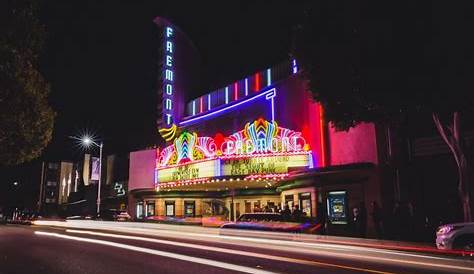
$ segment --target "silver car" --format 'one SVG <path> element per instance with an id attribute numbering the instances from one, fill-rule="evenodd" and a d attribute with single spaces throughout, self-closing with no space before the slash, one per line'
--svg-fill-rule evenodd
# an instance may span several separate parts
<path id="1" fill-rule="evenodd" d="M 468 222 L 466 223 L 461 223 L 449 224 L 438 227 L 436 234 L 436 245 L 438 249 L 449 249 L 470 250 L 474 250 L 474 222 Z"/>

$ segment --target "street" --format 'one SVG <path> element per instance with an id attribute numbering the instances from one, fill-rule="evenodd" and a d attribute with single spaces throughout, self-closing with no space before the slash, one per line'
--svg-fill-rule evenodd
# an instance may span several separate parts
<path id="1" fill-rule="evenodd" d="M 0 273 L 130 273 L 358 273 L 473 273 L 474 261 L 465 258 L 388 250 L 356 246 L 323 243 L 317 244 L 282 240 L 228 236 L 213 232 L 219 230 L 196 227 L 183 227 L 181 231 L 161 229 L 136 228 L 122 224 L 102 222 L 106 225 L 96 225 L 101 230 L 69 227 L 0 225 Z"/>

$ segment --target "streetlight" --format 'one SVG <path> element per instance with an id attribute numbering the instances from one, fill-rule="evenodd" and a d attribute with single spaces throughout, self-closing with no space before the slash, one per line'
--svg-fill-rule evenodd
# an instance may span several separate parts
<path id="1" fill-rule="evenodd" d="M 98 184 L 97 203 L 97 217 L 101 216 L 100 215 L 101 193 L 101 180 L 102 162 L 102 158 L 103 142 L 98 143 L 96 142 L 88 136 L 82 136 L 84 137 L 80 138 L 81 142 L 82 142 L 83 146 L 88 147 L 92 145 L 98 147 L 99 147 L 99 179 Z"/>

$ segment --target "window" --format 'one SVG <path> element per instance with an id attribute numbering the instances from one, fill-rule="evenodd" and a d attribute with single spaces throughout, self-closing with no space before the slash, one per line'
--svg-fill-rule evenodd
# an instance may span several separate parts
<path id="1" fill-rule="evenodd" d="M 299 194 L 300 208 L 303 213 L 305 213 L 305 216 L 310 217 L 312 216 L 311 206 L 312 208 L 311 201 L 311 193 L 309 192 L 305 193 L 301 193 Z"/>
<path id="2" fill-rule="evenodd" d="M 47 181 L 46 185 L 49 186 L 57 186 L 57 182 L 55 181 Z"/>
<path id="3" fill-rule="evenodd" d="M 185 217 L 194 217 L 195 215 L 195 201 L 185 201 L 184 204 L 184 208 L 185 212 L 184 213 Z"/>
<path id="4" fill-rule="evenodd" d="M 165 201 L 165 204 L 166 216 L 170 216 L 171 217 L 175 216 L 175 201 Z"/>
<path id="5" fill-rule="evenodd" d="M 293 210 L 294 202 L 294 197 L 291 193 L 291 195 L 285 195 L 285 206 L 289 206 L 287 207 L 291 210 Z"/>
<path id="6" fill-rule="evenodd" d="M 136 208 L 136 216 L 138 219 L 142 219 L 143 217 L 144 210 L 143 205 L 143 203 L 141 202 L 139 203 L 137 203 Z"/>
<path id="7" fill-rule="evenodd" d="M 52 170 L 56 170 L 59 169 L 59 163 L 48 163 L 48 169 Z"/>
<path id="8" fill-rule="evenodd" d="M 155 214 L 155 202 L 153 201 L 149 201 L 148 203 L 147 201 L 146 208 L 146 214 L 147 218 L 149 216 L 154 216 Z"/>

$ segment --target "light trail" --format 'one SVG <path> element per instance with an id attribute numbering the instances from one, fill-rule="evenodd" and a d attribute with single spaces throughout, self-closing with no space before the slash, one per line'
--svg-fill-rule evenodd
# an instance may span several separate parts
<path id="1" fill-rule="evenodd" d="M 320 262 L 321 261 L 299 259 L 284 257 L 280 256 L 268 255 L 252 252 L 229 249 L 223 248 L 200 245 L 187 243 L 177 242 L 165 240 L 135 236 L 131 236 L 119 234 L 114 234 L 79 230 L 75 230 L 67 229 L 66 232 L 72 233 L 85 234 L 106 237 L 118 238 L 123 239 L 143 241 L 156 243 L 176 246 L 197 249 L 244 256 L 273 260 L 282 261 L 287 262 L 315 266 L 321 266 L 345 269 L 348 270 L 353 270 L 367 273 L 388 274 L 393 274 L 392 272 L 388 272 L 380 271 L 364 268 L 352 267 L 343 265 Z"/>
<path id="2" fill-rule="evenodd" d="M 353 268 L 345 266 L 314 261 L 296 259 L 278 256 L 266 255 L 251 252 L 241 251 L 184 243 L 134 236 L 87 231 L 73 230 L 68 229 L 67 232 L 88 234 L 93 235 L 145 241 L 185 247 L 201 249 L 247 256 L 252 256 L 266 259 L 290 261 L 296 263 L 319 265 L 323 265 L 341 268 L 348 268 L 352 270 L 363 271 L 374 273 L 389 273 L 374 270 L 359 268 Z M 348 254 L 346 249 L 357 251 L 368 252 L 358 247 L 337 247 L 336 251 L 345 251 L 344 258 L 351 258 L 363 261 L 386 262 L 405 265 L 406 264 L 425 267 L 440 268 L 452 270 L 467 271 L 472 272 L 474 267 L 467 267 L 455 265 L 450 265 L 410 260 L 407 258 L 398 259 L 354 254 Z M 401 256 L 409 256 L 426 259 L 440 259 L 452 262 L 459 263 L 459 261 L 446 258 L 442 258 L 425 255 L 411 254 L 384 250 L 379 253 Z M 253 241 L 266 244 L 253 247 L 262 247 L 281 251 L 281 249 L 270 246 L 271 243 L 284 243 L 286 246 L 288 241 L 260 239 L 252 239 L 233 237 L 233 239 Z M 313 254 L 321 256 L 322 255 L 330 257 L 341 257 L 341 254 L 333 251 L 309 250 L 304 251 L 309 251 Z M 292 251 L 302 253 L 302 249 L 295 249 L 294 246 L 288 246 L 286 251 Z M 322 245 L 317 245 L 319 249 L 331 249 Z M 312 243 L 302 243 L 298 242 L 294 244 L 316 245 Z M 214 237 L 219 235 L 210 235 Z"/>
<path id="3" fill-rule="evenodd" d="M 174 259 L 196 263 L 211 266 L 245 273 L 264 274 L 275 274 L 275 272 L 272 272 L 238 265 L 227 263 L 206 259 L 183 255 L 167 252 L 146 248 L 130 245 L 95 239 L 89 238 L 84 238 L 54 233 L 39 231 L 35 231 L 35 235 L 49 236 L 64 239 L 90 243 L 102 245 L 115 247 L 138 252 L 150 254 Z"/>
<path id="4" fill-rule="evenodd" d="M 180 239 L 200 240 L 203 241 L 216 242 L 216 240 L 227 240 L 223 243 L 241 246 L 251 246 L 249 243 L 255 243 L 254 247 L 260 248 L 264 248 L 281 251 L 281 246 L 285 246 L 286 250 L 298 253 L 311 253 L 318 256 L 334 256 L 341 257 L 341 253 L 335 252 L 343 252 L 344 257 L 362 261 L 371 260 L 377 262 L 387 262 L 399 264 L 409 264 L 428 267 L 433 267 L 453 270 L 467 271 L 472 272 L 474 265 L 458 259 L 447 258 L 425 254 L 413 254 L 395 250 L 379 249 L 384 247 L 368 247 L 364 246 L 329 243 L 301 242 L 308 239 L 304 236 L 289 234 L 281 235 L 277 235 L 283 239 L 255 238 L 236 236 L 218 235 L 219 230 L 215 229 L 191 227 L 178 227 L 174 226 L 140 223 L 122 223 L 87 221 L 75 221 L 73 222 L 56 222 L 57 226 L 74 228 L 91 229 L 102 229 L 116 232 L 131 233 L 153 236 L 170 237 Z M 368 255 L 348 254 L 348 251 L 370 253 L 375 255 Z M 400 257 L 398 259 L 384 258 L 388 255 Z M 45 221 L 44 225 L 54 225 L 49 221 Z M 191 232 L 194 230 L 199 230 L 207 233 Z M 428 260 L 431 262 L 413 261 L 415 260 Z M 458 266 L 461 264 L 470 265 L 470 267 Z M 179 231 L 169 230 L 171 227 Z M 252 231 L 253 236 L 258 233 Z M 259 233 L 265 236 L 265 233 Z"/>

